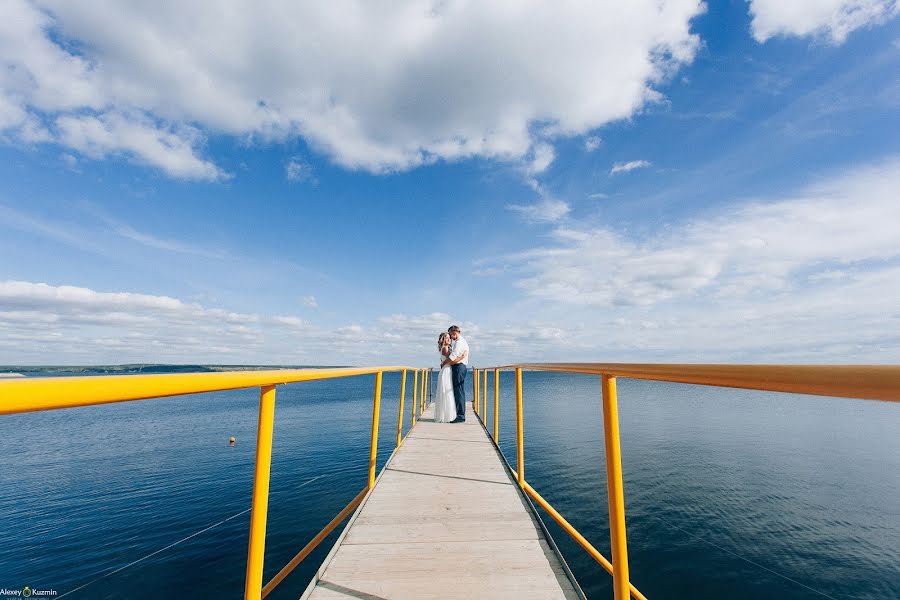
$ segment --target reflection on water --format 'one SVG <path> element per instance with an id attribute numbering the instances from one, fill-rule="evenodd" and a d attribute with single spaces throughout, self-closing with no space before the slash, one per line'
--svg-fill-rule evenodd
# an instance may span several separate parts
<path id="1" fill-rule="evenodd" d="M 900 598 L 900 407 L 894 404 L 619 380 L 619 399 L 631 577 L 649 598 Z M 64 593 L 248 508 L 253 471 L 258 390 L 247 390 L 3 417 L 0 425 L 0 587 L 52 588 Z M 265 574 L 268 580 L 365 485 L 374 375 L 349 379 L 297 384 L 278 388 Z M 580 375 L 525 373 L 526 475 L 530 483 L 608 557 L 609 551 L 599 378 Z M 242 597 L 249 516 L 248 512 L 73 593 L 68 598 L 156 598 L 183 593 L 186 587 L 200 597 Z M 611 598 L 610 577 L 548 520 L 550 530 L 589 598 Z M 396 433 L 399 375 L 386 373 L 380 433 L 379 468 L 389 456 Z M 298 598 L 337 534 L 333 535 L 269 597 Z M 501 375 L 501 449 L 515 463 L 512 375 Z"/>

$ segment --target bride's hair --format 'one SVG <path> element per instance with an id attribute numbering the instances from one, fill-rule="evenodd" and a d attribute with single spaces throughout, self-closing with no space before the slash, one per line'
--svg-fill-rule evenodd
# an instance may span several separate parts
<path id="1" fill-rule="evenodd" d="M 449 338 L 449 334 L 445 332 L 444 332 L 439 335 L 438 341 L 437 345 L 440 350 L 443 346 L 443 343 L 445 338 Z"/>

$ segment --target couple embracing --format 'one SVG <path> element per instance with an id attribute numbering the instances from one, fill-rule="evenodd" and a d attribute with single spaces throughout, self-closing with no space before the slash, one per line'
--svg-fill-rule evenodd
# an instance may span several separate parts
<path id="1" fill-rule="evenodd" d="M 441 333 L 438 340 L 438 346 L 441 357 L 441 369 L 438 379 L 434 418 L 435 422 L 441 422 L 460 423 L 465 421 L 465 390 L 464 386 L 469 356 L 469 348 L 467 342 L 461 335 L 460 328 L 453 324 L 446 333 Z"/>

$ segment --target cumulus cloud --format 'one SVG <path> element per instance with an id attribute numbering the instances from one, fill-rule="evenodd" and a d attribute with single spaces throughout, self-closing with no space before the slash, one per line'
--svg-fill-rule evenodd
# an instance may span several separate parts
<path id="1" fill-rule="evenodd" d="M 586 139 L 584 143 L 584 147 L 587 152 L 592 152 L 598 148 L 602 142 L 601 138 L 598 136 L 591 136 Z"/>
<path id="2" fill-rule="evenodd" d="M 198 139 L 202 137 L 197 129 L 181 126 L 177 132 L 175 128 L 161 127 L 150 119 L 142 117 L 127 117 L 121 114 L 107 113 L 98 116 L 82 115 L 65 115 L 56 119 L 55 124 L 59 142 L 92 158 L 101 159 L 112 153 L 121 153 L 158 168 L 175 178 L 210 180 L 226 179 L 230 176 L 210 161 L 199 158 L 195 153 Z"/>
<path id="3" fill-rule="evenodd" d="M 156 362 L 181 363 L 363 365 L 408 363 L 421 365 L 434 362 L 436 334 L 455 322 L 477 338 L 479 329 L 473 322 L 454 319 L 443 313 L 432 313 L 416 316 L 398 314 L 372 320 L 327 327 L 288 313 L 270 316 L 226 310 L 168 296 L 129 292 L 105 292 L 84 287 L 21 281 L 0 281 L 0 364 L 106 364 Z M 360 342 L 378 339 L 378 344 Z"/>
<path id="4" fill-rule="evenodd" d="M 638 169 L 650 167 L 652 163 L 646 160 L 636 160 L 622 163 L 616 162 L 610 170 L 610 176 L 620 173 L 626 173 Z"/>
<path id="5" fill-rule="evenodd" d="M 312 295 L 301 297 L 301 301 L 304 306 L 310 308 L 318 308 L 318 303 L 316 297 Z"/>
<path id="6" fill-rule="evenodd" d="M 38 364 L 56 361 L 72 364 L 107 362 L 188 362 L 201 360 L 221 362 L 261 348 L 262 342 L 258 315 L 206 307 L 171 297 L 128 292 L 101 292 L 82 287 L 18 281 L 0 281 L 0 356 L 6 364 L 22 364 L 28 360 Z"/>
<path id="7" fill-rule="evenodd" d="M 238 1 L 223 11 L 192 3 L 137 3 L 124 10 L 112 0 L 80 4 L 59 0 L 9 0 L 0 6 L 0 123 L 2 135 L 22 140 L 53 141 L 95 158 L 121 154 L 156 167 L 175 177 L 213 180 L 228 175 L 204 155 L 204 136 L 224 134 L 252 140 L 279 140 L 298 136 L 342 166 L 378 172 L 401 170 L 436 161 L 480 157 L 520 162 L 554 136 L 582 135 L 610 121 L 629 117 L 647 103 L 660 99 L 654 86 L 694 59 L 700 40 L 690 30 L 691 19 L 705 10 L 701 0 L 641 0 L 611 4 L 572 0 L 550 4 L 536 0 L 504 4 L 460 2 L 406 2 L 375 4 L 359 0 L 323 4 Z"/>
<path id="8" fill-rule="evenodd" d="M 752 16 L 751 30 L 754 38 L 761 43 L 775 36 L 805 36 L 816 35 L 829 37 L 832 43 L 841 44 L 851 32 L 862 27 L 869 27 L 882 23 L 898 14 L 900 7 L 895 0 L 796 0 L 788 2 L 781 0 L 750 0 L 750 12 Z"/>
<path id="9" fill-rule="evenodd" d="M 289 345 L 277 339 L 283 330 L 290 334 L 302 329 L 304 323 L 292 316 L 263 319 L 258 315 L 213 308 L 171 297 L 129 292 L 102 292 L 83 287 L 19 281 L 2 281 L 0 285 L 0 362 L 14 364 L 55 362 L 65 364 L 141 362 L 239 362 L 254 358 L 259 360 L 269 351 L 281 358 Z"/>
<path id="10" fill-rule="evenodd" d="M 529 176 L 533 176 L 542 173 L 551 165 L 555 158 L 555 150 L 551 145 L 544 143 L 540 143 L 535 146 L 530 161 L 527 166 L 526 171 Z"/>

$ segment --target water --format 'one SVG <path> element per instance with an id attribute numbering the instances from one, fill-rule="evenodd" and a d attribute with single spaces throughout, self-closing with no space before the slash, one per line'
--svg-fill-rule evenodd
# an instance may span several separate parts
<path id="1" fill-rule="evenodd" d="M 633 582 L 651 599 L 706 598 L 753 599 L 900 598 L 900 406 L 895 404 L 619 380 L 619 401 L 630 564 Z M 0 588 L 51 588 L 61 595 L 250 507 L 259 390 L 244 390 L 0 417 Z M 266 581 L 365 486 L 374 375 L 278 387 L 265 572 Z M 608 557 L 609 551 L 599 378 L 549 373 L 525 373 L 525 466 L 527 480 Z M 74 598 L 243 597 L 249 513 L 245 513 L 65 597 Z M 589 598 L 611 598 L 611 578 L 549 520 L 548 527 Z M 378 467 L 389 457 L 395 438 L 400 375 L 385 374 Z M 334 540 L 336 532 L 272 593 L 272 598 L 298 598 Z M 501 375 L 501 449 L 515 465 L 512 375 Z M 229 435 L 238 438 L 235 448 L 227 445 Z"/>

